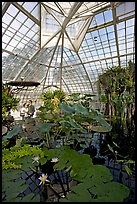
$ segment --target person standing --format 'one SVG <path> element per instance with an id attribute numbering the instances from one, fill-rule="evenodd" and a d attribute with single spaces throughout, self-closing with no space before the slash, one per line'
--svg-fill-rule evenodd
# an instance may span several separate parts
<path id="1" fill-rule="evenodd" d="M 32 100 L 30 100 L 32 99 L 28 100 L 28 117 L 31 118 L 32 118 L 35 112 L 35 108 L 33 104 L 32 105 Z"/>
<path id="2" fill-rule="evenodd" d="M 25 119 L 27 119 L 29 115 L 28 114 L 28 104 L 26 103 L 24 103 L 22 108 L 20 110 L 20 116 L 21 116 L 23 121 L 25 121 Z"/>

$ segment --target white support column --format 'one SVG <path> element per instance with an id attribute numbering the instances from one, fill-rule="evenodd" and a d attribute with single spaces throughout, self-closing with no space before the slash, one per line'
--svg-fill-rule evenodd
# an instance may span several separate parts
<path id="1" fill-rule="evenodd" d="M 62 42 L 61 55 L 61 60 L 60 73 L 60 90 L 62 90 L 62 66 L 63 62 L 62 64 L 63 60 L 63 55 L 64 41 L 64 31 L 62 34 Z"/>

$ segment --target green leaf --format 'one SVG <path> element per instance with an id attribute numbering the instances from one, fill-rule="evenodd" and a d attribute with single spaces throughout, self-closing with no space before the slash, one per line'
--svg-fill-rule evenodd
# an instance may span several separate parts
<path id="1" fill-rule="evenodd" d="M 39 127 L 41 132 L 49 132 L 53 126 L 53 124 L 51 123 L 44 123 L 39 126 L 41 127 Z"/>
<path id="2" fill-rule="evenodd" d="M 16 139 L 16 145 L 14 146 L 19 147 L 22 145 L 22 140 L 23 142 L 24 138 L 18 138 L 20 139 Z"/>
<path id="3" fill-rule="evenodd" d="M 53 114 L 49 113 L 47 115 L 47 113 L 43 113 L 42 111 L 41 115 L 42 114 L 44 120 L 50 120 L 50 121 L 54 118 Z M 47 112 L 47 110 L 45 111 Z"/>
<path id="4" fill-rule="evenodd" d="M 92 131 L 97 132 L 109 132 L 111 130 L 107 128 L 108 127 L 102 126 L 92 126 L 91 129 Z"/>
<path id="5" fill-rule="evenodd" d="M 135 161 L 133 160 L 129 160 L 126 162 L 125 163 L 131 164 L 135 164 Z"/>
<path id="6" fill-rule="evenodd" d="M 106 201 L 107 199 L 109 202 L 110 199 L 114 201 L 112 202 L 123 202 L 124 199 L 128 197 L 130 192 L 129 188 L 120 183 L 116 182 L 108 182 L 110 183 L 106 183 L 101 185 L 95 186 L 90 189 L 93 194 L 97 194 L 98 196 L 98 197 L 102 198 L 102 201 Z"/>
<path id="7" fill-rule="evenodd" d="M 117 183 L 115 187 L 115 183 L 113 182 L 108 183 L 108 185 L 100 182 L 92 183 L 94 182 L 89 180 L 91 179 L 87 179 L 85 184 L 85 182 L 84 182 L 75 186 L 72 186 L 71 189 L 71 193 L 69 193 L 65 199 L 60 199 L 60 202 L 64 201 L 69 202 L 83 202 L 101 202 L 117 201 L 121 201 L 121 203 L 124 199 L 124 198 L 128 197 L 129 193 L 129 189 L 123 185 Z M 114 189 L 114 194 L 113 192 Z"/>
<path id="8" fill-rule="evenodd" d="M 61 103 L 59 106 L 62 111 L 66 113 L 71 114 L 75 112 L 74 108 L 69 105 L 65 103 Z"/>
<path id="9" fill-rule="evenodd" d="M 13 137 L 14 136 L 18 135 L 21 131 L 21 129 L 20 125 L 15 125 L 13 129 L 14 130 L 9 131 L 2 139 L 3 140 L 9 139 Z"/>
<path id="10" fill-rule="evenodd" d="M 132 175 L 132 171 L 126 164 L 125 169 L 128 174 L 128 175 Z"/>
<path id="11" fill-rule="evenodd" d="M 9 184 L 10 185 L 6 186 L 6 200 L 10 202 L 14 201 L 12 202 L 16 201 L 16 198 L 19 194 L 20 193 L 24 191 L 28 186 L 23 179 L 17 179 L 17 180 L 9 182 Z M 16 170 L 15 171 L 16 173 Z"/>
<path id="12" fill-rule="evenodd" d="M 61 201 L 67 202 L 68 199 L 68 202 L 90 202 L 92 200 L 91 197 L 91 196 L 88 191 L 81 191 L 80 194 L 71 193 L 67 195 L 68 196 L 64 199 L 61 199 Z"/>
<path id="13" fill-rule="evenodd" d="M 100 119 L 99 122 L 101 125 L 107 128 L 107 132 L 111 131 L 112 127 L 112 126 L 103 119 Z"/>
<path id="14" fill-rule="evenodd" d="M 47 161 L 47 159 L 45 158 L 41 158 L 39 161 L 41 164 L 42 165 L 46 163 Z"/>
<path id="15" fill-rule="evenodd" d="M 82 126 L 77 123 L 76 121 L 72 120 L 69 122 L 68 122 L 71 126 L 73 128 L 76 130 L 78 130 L 86 133 L 86 129 L 85 131 Z"/>
<path id="16" fill-rule="evenodd" d="M 32 156 L 25 156 L 21 158 L 20 157 L 20 161 L 22 165 L 21 168 L 23 171 L 28 171 L 30 168 L 30 166 L 34 166 L 32 164 L 33 159 L 32 161 Z"/>
<path id="17" fill-rule="evenodd" d="M 40 202 L 40 196 L 41 195 L 37 194 L 38 195 L 31 193 L 27 195 L 22 198 L 21 202 Z"/>
<path id="18" fill-rule="evenodd" d="M 124 160 L 115 160 L 120 163 L 124 163 L 126 161 Z"/>
<path id="19" fill-rule="evenodd" d="M 65 168 L 66 166 L 67 161 L 63 159 L 60 159 L 59 162 L 54 165 L 54 170 L 61 170 Z"/>
<path id="20" fill-rule="evenodd" d="M 73 104 L 72 108 L 73 107 L 75 111 L 75 113 L 86 115 L 90 114 L 89 113 L 87 108 L 80 104 Z"/>
<path id="21" fill-rule="evenodd" d="M 65 172 L 69 172 L 71 170 L 72 166 L 70 165 L 66 170 L 65 168 Z"/>
<path id="22" fill-rule="evenodd" d="M 127 187 L 122 184 L 115 182 L 109 182 L 105 183 L 100 180 L 99 177 L 95 176 L 90 178 L 85 178 L 82 183 L 79 184 L 71 187 L 71 192 L 67 197 L 68 200 L 71 201 L 74 199 L 74 194 L 75 196 L 75 201 L 83 201 L 88 202 L 86 201 L 95 202 L 103 202 L 116 201 L 123 202 L 123 200 L 129 196 L 129 191 L 128 187 Z M 86 196 L 86 197 L 84 196 L 85 194 Z"/>
<path id="23" fill-rule="evenodd" d="M 92 170 L 91 168 L 92 174 L 92 178 L 95 178 L 99 179 L 103 182 L 108 182 L 113 180 L 113 177 L 110 171 L 111 170 L 106 167 L 102 165 L 93 165 Z"/>

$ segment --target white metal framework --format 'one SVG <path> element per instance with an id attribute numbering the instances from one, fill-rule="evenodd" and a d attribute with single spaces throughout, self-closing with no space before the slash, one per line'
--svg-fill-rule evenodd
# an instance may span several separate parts
<path id="1" fill-rule="evenodd" d="M 30 95 L 36 99 L 39 99 L 39 95 L 48 87 L 52 88 L 57 87 L 69 93 L 89 93 L 96 94 L 97 90 L 96 89 L 95 83 L 99 75 L 112 66 L 126 66 L 129 60 L 134 62 L 135 54 L 135 2 L 2 2 L 2 80 L 6 82 L 10 80 L 18 80 L 22 77 L 26 80 L 37 81 L 41 83 L 41 85 L 32 91 L 22 91 L 20 97 L 29 97 Z"/>

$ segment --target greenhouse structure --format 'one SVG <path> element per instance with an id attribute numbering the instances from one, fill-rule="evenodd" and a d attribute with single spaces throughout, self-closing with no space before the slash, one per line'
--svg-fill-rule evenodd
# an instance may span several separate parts
<path id="1" fill-rule="evenodd" d="M 2 2 L 2 202 L 135 202 L 135 2 Z"/>

